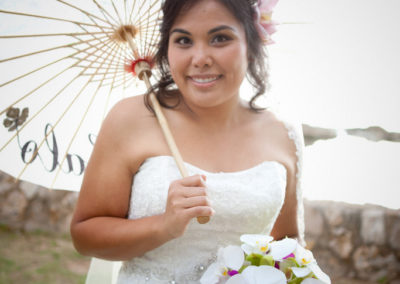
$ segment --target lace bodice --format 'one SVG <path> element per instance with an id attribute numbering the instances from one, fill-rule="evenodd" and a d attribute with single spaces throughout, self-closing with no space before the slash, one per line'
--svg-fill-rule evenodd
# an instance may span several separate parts
<path id="1" fill-rule="evenodd" d="M 205 268 L 215 259 L 218 248 L 232 244 L 240 244 L 239 235 L 246 233 L 269 233 L 278 215 L 284 200 L 286 184 L 286 168 L 276 161 L 266 161 L 249 169 L 241 171 L 228 173 L 211 173 L 189 164 L 185 164 L 190 174 L 203 174 L 207 176 L 207 192 L 212 206 L 216 212 L 208 224 L 200 225 L 193 219 L 183 236 L 166 243 L 160 247 L 148 252 L 144 255 L 123 263 L 117 283 L 197 283 Z M 144 162 L 135 176 L 131 196 L 129 218 L 134 219 L 164 213 L 169 185 L 173 180 L 180 178 L 180 174 L 173 158 L 169 156 L 159 156 L 149 158 Z"/>

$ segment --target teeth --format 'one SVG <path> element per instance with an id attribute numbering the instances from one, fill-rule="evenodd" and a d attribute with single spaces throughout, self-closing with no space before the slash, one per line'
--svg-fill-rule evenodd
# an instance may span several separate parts
<path id="1" fill-rule="evenodd" d="M 204 78 L 192 78 L 195 82 L 202 83 L 208 83 L 213 81 L 217 79 L 219 77 L 214 76 L 216 77 Z"/>

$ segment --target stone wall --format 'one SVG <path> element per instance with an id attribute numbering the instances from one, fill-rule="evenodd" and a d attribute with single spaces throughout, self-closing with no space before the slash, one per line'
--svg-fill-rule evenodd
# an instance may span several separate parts
<path id="1" fill-rule="evenodd" d="M 383 207 L 372 205 L 356 205 L 337 202 L 323 201 L 305 201 L 306 238 L 307 244 L 314 254 L 323 270 L 336 278 L 351 278 L 380 283 L 400 283 L 400 210 L 391 210 Z"/>
<path id="2" fill-rule="evenodd" d="M 305 201 L 306 239 L 308 246 L 313 252 L 319 264 L 333 279 L 357 279 L 363 282 L 388 283 L 400 283 L 400 210 L 392 210 L 378 206 L 368 205 L 363 206 L 329 201 Z M 24 182 L 14 183 L 12 178 L 0 172 L 0 223 L 9 227 L 14 230 L 31 231 L 39 230 L 63 233 L 68 233 L 72 212 L 78 196 L 76 192 L 50 190 Z"/>
<path id="3" fill-rule="evenodd" d="M 22 181 L 16 183 L 12 177 L 0 172 L 0 223 L 14 230 L 27 231 L 27 232 L 38 231 L 61 233 L 69 233 L 69 226 L 72 216 L 72 212 L 75 206 L 78 196 L 77 192 L 54 190 L 49 190 L 45 188 Z"/>

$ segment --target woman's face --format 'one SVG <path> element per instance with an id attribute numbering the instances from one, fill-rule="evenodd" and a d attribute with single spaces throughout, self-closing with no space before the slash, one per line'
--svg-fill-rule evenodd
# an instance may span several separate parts
<path id="1" fill-rule="evenodd" d="M 168 58 L 172 76 L 187 104 L 202 107 L 211 107 L 219 105 L 230 100 L 237 100 L 240 86 L 246 73 L 248 64 L 246 37 L 243 27 L 227 8 L 215 0 L 202 0 L 196 2 L 190 9 L 186 10 L 177 17 L 170 31 L 168 51 Z"/>

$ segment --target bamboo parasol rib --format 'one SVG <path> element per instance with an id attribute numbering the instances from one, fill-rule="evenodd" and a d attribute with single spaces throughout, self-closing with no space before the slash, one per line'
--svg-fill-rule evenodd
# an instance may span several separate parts
<path id="1" fill-rule="evenodd" d="M 18 131 L 22 131 L 25 127 L 29 125 L 29 121 L 30 122 L 36 117 L 56 99 L 62 92 L 64 90 L 71 84 L 72 84 L 74 80 L 78 78 L 80 74 L 74 78 L 70 81 L 58 92 L 47 102 L 40 108 L 40 110 L 35 113 Z M 48 80 L 41 84 L 35 89 L 31 91 L 20 99 L 18 102 L 24 99 L 33 94 L 38 89 L 42 87 L 48 83 L 49 82 L 56 78 L 66 71 L 70 69 L 70 66 L 69 66 L 57 74 L 52 77 Z M 4 150 L 4 149 L 12 140 L 16 138 L 18 132 L 17 132 L 10 138 L 4 146 L 0 148 L 0 151 Z M 19 174 L 18 179 L 22 174 L 24 170 L 25 172 L 26 167 L 25 167 L 23 171 Z M 40 146 L 37 150 L 38 151 L 40 150 Z M 42 146 L 43 142 L 39 144 Z M 91 54 L 86 55 L 89 56 L 93 54 Z M 15 101 L 15 103 L 13 105 L 17 103 Z"/>
<path id="2" fill-rule="evenodd" d="M 50 16 L 0 9 L 0 14 L 62 23 L 73 26 L 79 30 L 64 32 L 57 31 L 32 33 L 0 35 L 0 40 L 13 40 L 53 38 L 72 39 L 72 41 L 22 53 L 0 59 L 0 64 L 12 64 L 19 61 L 62 51 L 64 55 L 51 61 L 34 66 L 20 74 L 9 77 L 0 83 L 0 88 L 9 88 L 22 81 L 42 73 L 61 64 L 65 65 L 43 80 L 39 80 L 31 87 L 6 105 L 0 105 L 0 116 L 6 114 L 11 109 L 21 105 L 24 101 L 34 99 L 43 103 L 32 113 L 28 119 L 17 126 L 15 131 L 4 141 L 0 142 L 0 152 L 4 150 L 27 129 L 30 124 L 37 120 L 41 113 L 52 106 L 60 98 L 68 98 L 69 102 L 64 105 L 64 109 L 58 111 L 50 127 L 31 153 L 31 157 L 26 163 L 16 178 L 20 179 L 47 142 L 49 137 L 61 124 L 83 96 L 90 99 L 78 122 L 67 141 L 66 149 L 57 167 L 52 184 L 53 186 L 61 172 L 69 154 L 68 154 L 100 93 L 106 91 L 106 99 L 101 113 L 104 120 L 112 98 L 115 94 L 114 90 L 121 87 L 124 95 L 127 88 L 133 84 L 138 84 L 138 79 L 144 82 L 147 89 L 151 90 L 152 64 L 152 58 L 156 51 L 159 36 L 158 29 L 161 13 L 159 0 L 109 0 L 109 5 L 99 0 L 92 0 L 94 11 L 88 11 L 65 0 L 55 0 L 59 4 L 81 15 L 84 19 L 74 20 L 63 17 Z M 188 173 L 165 117 L 154 93 L 149 93 L 150 101 L 154 109 L 158 121 L 172 155 L 182 176 L 187 177 Z M 51 98 L 41 99 L 43 89 L 64 77 L 73 70 L 75 74 L 57 86 Z M 67 91 L 80 80 L 85 80 L 72 96 Z M 209 221 L 209 217 L 199 217 L 198 221 L 203 224 Z M 135 76 L 128 76 L 131 71 Z"/>
<path id="3" fill-rule="evenodd" d="M 91 26 L 95 27 L 100 28 L 110 29 L 110 27 L 105 26 L 101 26 L 94 24 L 87 23 L 75 21 L 70 20 L 66 19 L 51 17 L 39 15 L 24 13 L 19 12 L 2 10 L 0 8 L 0 13 L 9 14 L 11 14 L 25 16 L 45 19 L 57 21 L 66 22 L 78 25 L 82 25 L 82 26 L 86 25 L 87 26 Z"/>

